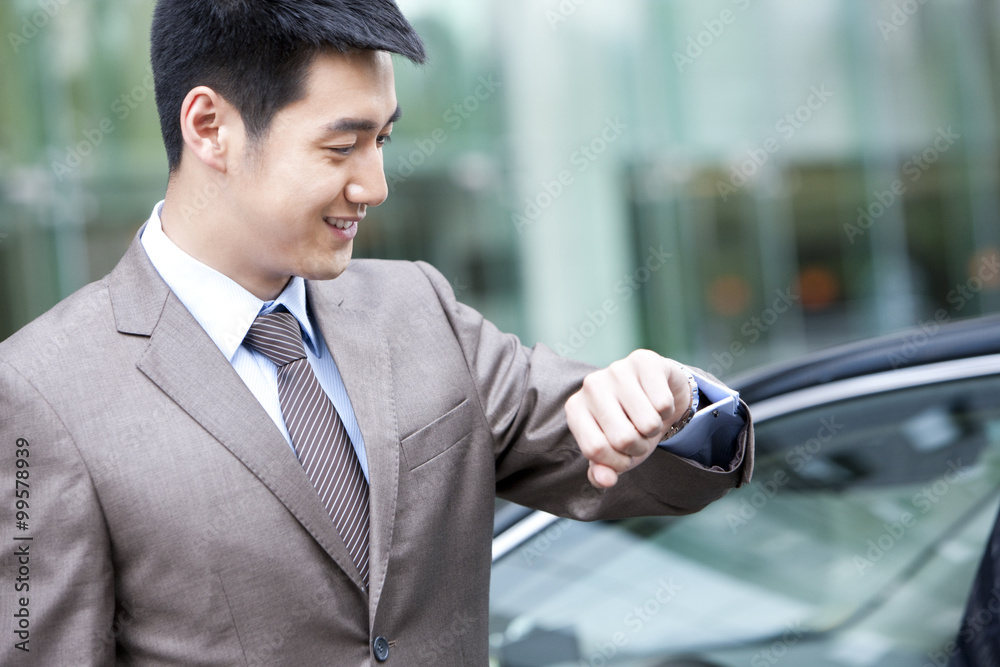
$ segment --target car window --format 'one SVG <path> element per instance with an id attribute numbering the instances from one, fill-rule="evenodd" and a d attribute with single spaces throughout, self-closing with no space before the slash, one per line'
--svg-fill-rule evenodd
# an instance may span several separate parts
<path id="1" fill-rule="evenodd" d="M 774 665 L 787 659 L 789 665 L 922 665 L 935 660 L 954 636 L 1000 498 L 1000 378 L 986 377 L 856 398 L 770 420 L 757 426 L 757 466 L 753 482 L 691 517 L 647 518 L 590 524 L 559 520 L 493 564 L 491 615 L 491 664 L 505 667 L 537 665 Z"/>

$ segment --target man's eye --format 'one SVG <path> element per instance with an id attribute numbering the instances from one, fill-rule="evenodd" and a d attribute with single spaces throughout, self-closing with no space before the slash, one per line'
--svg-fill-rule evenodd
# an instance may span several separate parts
<path id="1" fill-rule="evenodd" d="M 377 139 L 377 146 L 382 147 L 391 142 L 391 135 L 380 135 Z"/>
<path id="2" fill-rule="evenodd" d="M 351 147 L 341 147 L 343 148 L 328 147 L 327 150 L 344 157 L 349 156 L 353 152 L 354 148 L 353 146 Z"/>

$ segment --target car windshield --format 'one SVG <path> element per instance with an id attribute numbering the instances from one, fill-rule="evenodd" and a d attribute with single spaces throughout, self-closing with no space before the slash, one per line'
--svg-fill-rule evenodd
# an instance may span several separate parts
<path id="1" fill-rule="evenodd" d="M 1000 378 L 986 377 L 856 398 L 768 420 L 757 427 L 757 464 L 754 481 L 693 517 L 648 518 L 590 524 L 558 520 L 494 564 L 491 597 L 491 664 L 506 667 L 537 665 L 772 665 L 789 657 L 787 664 L 883 666 L 925 664 L 954 638 L 969 589 L 1000 500 Z"/>

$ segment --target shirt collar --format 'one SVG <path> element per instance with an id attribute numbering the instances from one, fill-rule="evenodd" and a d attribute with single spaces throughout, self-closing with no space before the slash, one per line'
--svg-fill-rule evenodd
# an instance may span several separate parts
<path id="1" fill-rule="evenodd" d="M 306 342 L 317 357 L 320 351 L 308 313 L 305 281 L 300 277 L 294 277 L 275 300 L 266 302 L 259 299 L 230 278 L 190 256 L 170 240 L 163 231 L 160 217 L 163 205 L 162 200 L 153 210 L 140 240 L 152 264 L 173 292 L 226 357 L 231 362 L 257 315 L 272 312 L 282 305 L 298 319 Z"/>

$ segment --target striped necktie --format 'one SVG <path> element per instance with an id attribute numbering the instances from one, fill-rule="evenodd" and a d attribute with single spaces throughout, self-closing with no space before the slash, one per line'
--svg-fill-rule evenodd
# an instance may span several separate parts
<path id="1" fill-rule="evenodd" d="M 281 309 L 271 314 L 258 316 L 244 339 L 244 344 L 264 355 L 278 367 L 278 392 L 281 411 L 298 458 L 340 534 L 367 588 L 369 572 L 369 492 L 368 485 L 345 428 L 333 404 L 322 388 L 306 357 L 298 322 L 294 316 L 286 310 Z"/>

